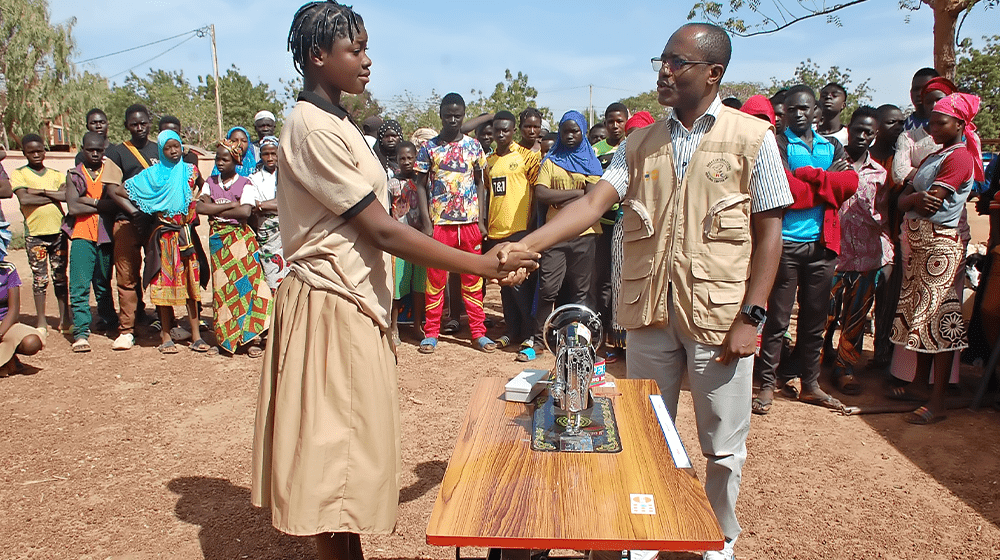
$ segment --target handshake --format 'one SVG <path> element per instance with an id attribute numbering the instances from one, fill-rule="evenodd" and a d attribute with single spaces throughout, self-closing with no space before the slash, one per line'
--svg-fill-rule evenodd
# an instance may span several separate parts
<path id="1" fill-rule="evenodd" d="M 531 272 L 538 268 L 539 253 L 529 250 L 528 246 L 519 242 L 505 242 L 494 247 L 482 255 L 486 260 L 486 271 L 482 276 L 500 284 L 504 286 L 514 286 L 522 284 Z"/>

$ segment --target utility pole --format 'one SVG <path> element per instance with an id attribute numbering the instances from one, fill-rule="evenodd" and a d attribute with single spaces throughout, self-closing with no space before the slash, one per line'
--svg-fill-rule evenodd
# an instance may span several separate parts
<path id="1" fill-rule="evenodd" d="M 589 121 L 590 126 L 595 125 L 594 120 L 593 97 L 593 86 L 592 83 L 589 87 L 589 93 L 590 97 L 589 106 Z M 588 132 L 584 132 L 585 137 Z"/>
<path id="2" fill-rule="evenodd" d="M 214 24 L 210 24 L 210 33 L 212 49 L 214 77 L 215 81 L 214 85 L 217 116 L 218 138 L 222 139 L 223 135 L 222 112 L 219 85 L 219 74 L 217 53 L 215 29 Z"/>

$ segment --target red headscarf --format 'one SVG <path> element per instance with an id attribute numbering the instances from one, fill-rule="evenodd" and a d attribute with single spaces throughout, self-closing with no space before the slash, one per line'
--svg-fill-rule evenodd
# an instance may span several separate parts
<path id="1" fill-rule="evenodd" d="M 957 86 L 950 80 L 944 77 L 934 77 L 926 83 L 921 92 L 921 98 L 931 91 L 941 91 L 946 95 L 950 95 L 957 92 L 958 90 Z"/>
<path id="2" fill-rule="evenodd" d="M 766 96 L 760 94 L 749 97 L 739 110 L 752 116 L 763 117 L 773 125 L 775 124 L 776 116 L 772 105 L 770 101 Z"/>
<path id="3" fill-rule="evenodd" d="M 626 133 L 630 132 L 632 129 L 645 127 L 654 123 L 655 121 L 650 112 L 646 111 L 640 111 L 627 120 L 625 128 Z"/>
<path id="4" fill-rule="evenodd" d="M 981 101 L 979 97 L 971 94 L 959 93 L 952 93 L 940 100 L 934 105 L 933 112 L 941 113 L 962 121 L 965 125 L 966 146 L 975 161 L 974 177 L 976 181 L 985 181 L 985 176 L 981 153 L 980 142 L 973 119 L 979 111 Z"/>

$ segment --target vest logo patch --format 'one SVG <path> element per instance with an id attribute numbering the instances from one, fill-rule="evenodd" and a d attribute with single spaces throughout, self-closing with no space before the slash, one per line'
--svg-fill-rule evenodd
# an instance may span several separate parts
<path id="1" fill-rule="evenodd" d="M 713 182 L 718 183 L 724 182 L 729 178 L 729 174 L 732 170 L 731 164 L 722 158 L 717 158 L 707 164 L 706 177 Z"/>
<path id="2" fill-rule="evenodd" d="M 649 181 L 658 181 L 659 177 L 659 169 L 654 169 L 644 174 L 644 180 Z"/>

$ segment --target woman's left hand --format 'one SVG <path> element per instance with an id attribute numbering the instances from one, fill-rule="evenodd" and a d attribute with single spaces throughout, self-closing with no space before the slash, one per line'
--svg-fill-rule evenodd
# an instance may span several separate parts
<path id="1" fill-rule="evenodd" d="M 939 210 L 943 202 L 943 200 L 932 195 L 928 191 L 923 191 L 918 193 L 919 198 L 916 205 L 916 208 L 920 214 L 926 217 L 932 216 L 934 214 Z"/>

